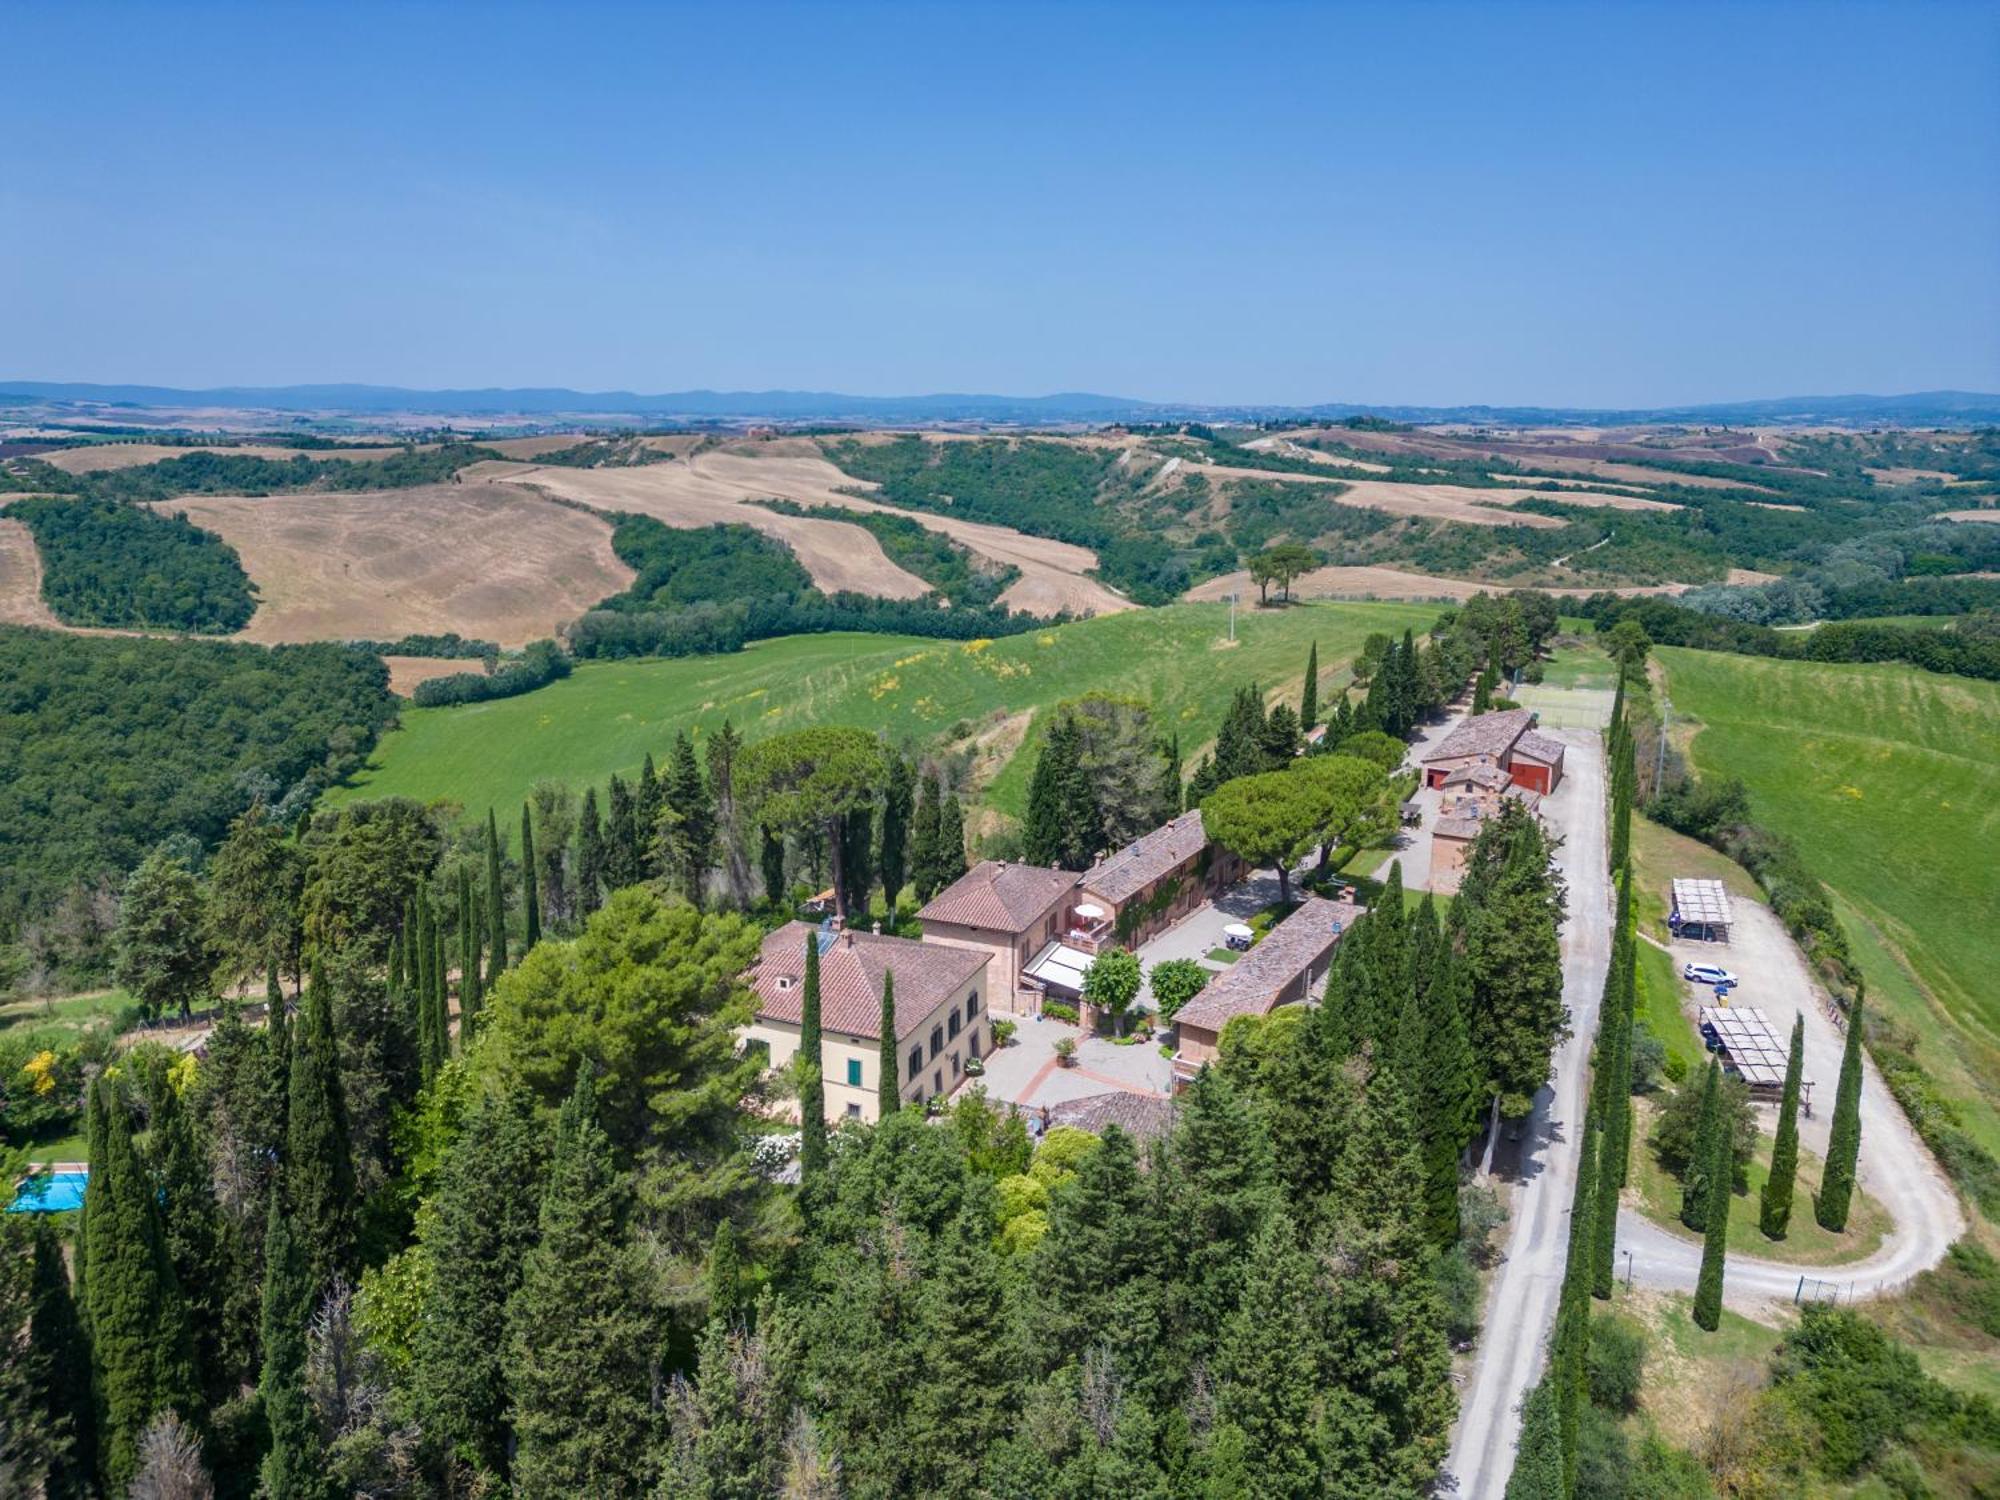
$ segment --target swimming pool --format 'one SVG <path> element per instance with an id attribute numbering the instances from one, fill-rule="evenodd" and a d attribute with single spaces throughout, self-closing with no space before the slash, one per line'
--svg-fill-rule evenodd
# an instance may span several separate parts
<path id="1" fill-rule="evenodd" d="M 85 1171 L 60 1171 L 51 1173 L 37 1173 L 27 1178 L 7 1212 L 60 1212 L 78 1209 L 82 1206 L 88 1175 Z"/>

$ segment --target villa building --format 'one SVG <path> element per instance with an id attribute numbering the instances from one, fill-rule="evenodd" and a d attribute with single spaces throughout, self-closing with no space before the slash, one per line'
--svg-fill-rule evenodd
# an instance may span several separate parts
<path id="1" fill-rule="evenodd" d="M 1533 710 L 1514 708 L 1468 717 L 1422 759 L 1425 786 L 1439 789 L 1454 772 L 1482 766 L 1505 773 L 1510 783 L 1545 796 L 1554 791 L 1562 780 L 1565 746 L 1536 729 L 1537 717 Z"/>
<path id="2" fill-rule="evenodd" d="M 1023 979 L 1036 956 L 1066 936 L 1075 922 L 1078 875 L 1071 872 L 1015 862 L 984 860 L 932 898 L 918 913 L 925 943 L 969 949 L 991 956 L 989 981 L 995 1007 L 1016 1013 L 1033 1011 L 1037 988 Z"/>

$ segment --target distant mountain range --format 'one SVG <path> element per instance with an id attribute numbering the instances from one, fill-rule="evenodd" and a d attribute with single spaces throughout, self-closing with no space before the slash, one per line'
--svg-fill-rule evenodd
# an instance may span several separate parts
<path id="1" fill-rule="evenodd" d="M 1485 425 L 1620 425 L 1640 423 L 1910 425 L 1972 426 L 2000 423 L 2000 395 L 1940 390 L 1891 396 L 1837 395 L 1638 409 L 1477 406 L 1435 407 L 1334 402 L 1305 406 L 1152 402 L 1099 394 L 1068 392 L 1036 397 L 952 393 L 888 397 L 802 391 L 723 392 L 698 390 L 653 394 L 545 388 L 432 390 L 353 384 L 188 389 L 147 385 L 64 383 L 0 380 L 0 406 L 49 403 L 128 408 L 224 408 L 321 415 L 424 414 L 463 418 L 584 417 L 628 422 L 681 420 L 858 423 L 868 425 L 959 423 L 1038 425 L 1181 420 L 1288 419 L 1311 423 L 1369 415 L 1414 424 L 1461 423 Z"/>

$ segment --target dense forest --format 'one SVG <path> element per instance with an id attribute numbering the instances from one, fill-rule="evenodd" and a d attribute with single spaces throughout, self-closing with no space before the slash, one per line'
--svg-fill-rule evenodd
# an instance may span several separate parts
<path id="1" fill-rule="evenodd" d="M 209 848 L 222 839 L 232 818 L 261 798 L 289 819 L 309 804 L 316 792 L 356 768 L 395 713 L 384 666 L 372 653 L 335 645 L 263 647 L 206 642 L 92 637 L 0 626 L 0 945 L 19 942 L 37 962 L 81 974 L 101 973 L 116 883 L 162 840 Z"/>
<path id="2" fill-rule="evenodd" d="M 447 481 L 468 464 L 502 457 L 497 451 L 470 444 L 449 443 L 431 447 L 404 446 L 377 460 L 313 459 L 302 453 L 285 460 L 232 452 L 225 448 L 196 448 L 184 455 L 147 464 L 72 475 L 49 464 L 28 460 L 11 461 L 9 485 L 19 489 L 72 494 L 124 502 L 157 501 L 198 494 L 263 495 L 309 491 L 360 491 L 411 487 Z"/>
<path id="3" fill-rule="evenodd" d="M 5 513 L 29 525 L 42 561 L 42 597 L 58 619 L 70 625 L 172 630 L 225 635 L 247 625 L 256 607 L 255 590 L 233 548 L 219 536 L 195 526 L 184 514 L 160 514 L 148 508 L 100 498 L 37 497 L 13 501 Z"/>

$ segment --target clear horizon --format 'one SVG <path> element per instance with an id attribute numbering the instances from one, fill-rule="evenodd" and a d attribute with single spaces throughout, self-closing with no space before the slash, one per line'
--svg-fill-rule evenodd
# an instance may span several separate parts
<path id="1" fill-rule="evenodd" d="M 0 107 L 15 154 L 0 192 L 0 282 L 11 308 L 0 358 L 21 379 L 197 387 L 351 383 L 408 387 L 1027 394 L 1081 391 L 1163 403 L 1650 408 L 1815 395 L 2000 389 L 2000 12 L 1971 5 L 1244 7 L 1028 6 L 997 8 L 824 7 L 481 9 L 349 7 L 333 29 L 321 13 L 235 6 L 22 8 L 9 17 L 24 69 Z"/>

